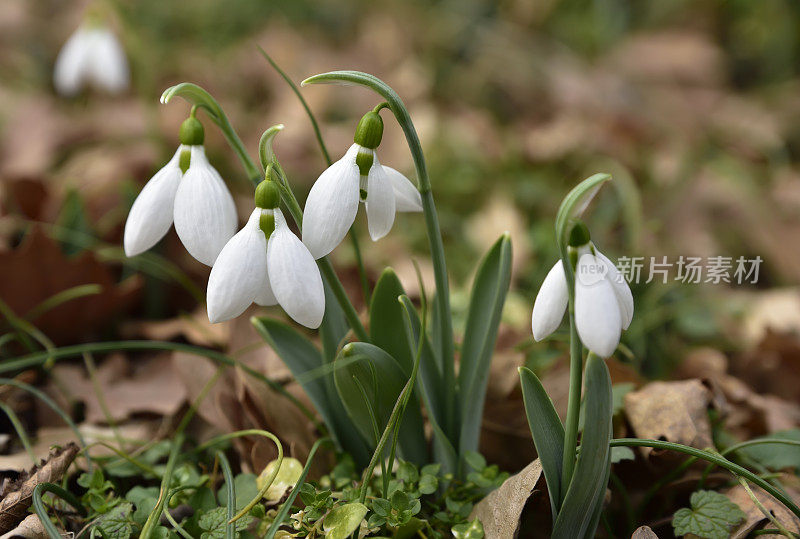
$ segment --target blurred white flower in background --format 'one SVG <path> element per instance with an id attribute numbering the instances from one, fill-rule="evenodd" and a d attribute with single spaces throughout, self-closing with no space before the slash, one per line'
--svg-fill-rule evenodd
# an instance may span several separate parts
<path id="1" fill-rule="evenodd" d="M 70 37 L 60 51 L 55 64 L 54 75 L 54 85 L 58 93 L 67 97 L 74 96 L 87 87 L 113 94 L 122 92 L 128 88 L 130 79 L 128 62 L 124 51 L 118 39 L 110 29 L 94 20 L 90 20 L 82 24 Z"/>

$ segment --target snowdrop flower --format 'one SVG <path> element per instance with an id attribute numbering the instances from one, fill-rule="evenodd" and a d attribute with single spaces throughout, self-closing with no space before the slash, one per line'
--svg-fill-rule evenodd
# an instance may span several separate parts
<path id="1" fill-rule="evenodd" d="M 383 123 L 378 111 L 386 105 L 382 104 L 366 114 L 359 123 L 354 138 L 354 142 L 345 155 L 322 173 L 311 189 L 305 206 L 302 237 L 303 241 L 315 258 L 326 256 L 341 242 L 354 222 L 360 201 L 365 203 L 370 237 L 375 241 L 386 235 L 392 227 L 396 212 L 418 212 L 423 210 L 420 193 L 411 181 L 398 171 L 380 164 L 375 151 L 381 140 L 383 132 Z"/>
<path id="2" fill-rule="evenodd" d="M 210 322 L 215 323 L 238 317 L 253 302 L 265 306 L 279 304 L 292 319 L 309 328 L 317 328 L 321 324 L 325 309 L 325 296 L 321 275 L 313 257 L 304 244 L 290 230 L 282 213 L 278 207 L 280 200 L 278 188 L 272 180 L 263 180 L 256 190 L 256 207 L 245 226 L 226 243 L 212 268 L 208 283 L 207 296 L 207 310 Z"/>
<path id="3" fill-rule="evenodd" d="M 617 349 L 622 331 L 628 328 L 633 316 L 633 299 L 629 286 L 610 259 L 598 251 L 591 241 L 586 226 L 580 223 L 573 228 L 569 241 L 571 257 L 575 259 L 575 321 L 578 334 L 582 342 L 589 350 L 602 357 L 608 357 Z M 568 287 L 562 263 L 560 259 L 548 273 L 535 300 L 532 316 L 532 329 L 535 340 L 540 341 L 555 331 L 560 324 L 568 305 Z"/>
<path id="4" fill-rule="evenodd" d="M 59 52 L 54 69 L 54 85 L 58 93 L 65 96 L 72 96 L 88 85 L 109 93 L 118 93 L 128 88 L 129 82 L 129 67 L 123 48 L 112 31 L 105 26 L 94 21 L 89 21 L 80 26 L 70 37 Z"/>
<path id="5" fill-rule="evenodd" d="M 124 235 L 124 246 L 127 257 L 135 256 L 153 247 L 167 232 L 174 221 L 176 232 L 189 253 L 201 263 L 211 266 L 226 243 L 236 233 L 237 215 L 233 199 L 220 175 L 207 160 L 203 144 L 204 135 L 202 124 L 192 115 L 181 126 L 180 137 L 181 145 L 170 161 L 149 180 L 133 204 L 126 223 Z"/>

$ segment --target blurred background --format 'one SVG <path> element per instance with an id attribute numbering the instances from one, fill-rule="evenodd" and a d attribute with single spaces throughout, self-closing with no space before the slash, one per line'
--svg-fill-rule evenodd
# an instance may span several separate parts
<path id="1" fill-rule="evenodd" d="M 673 279 L 635 284 L 636 317 L 622 339 L 626 349 L 611 363 L 614 382 L 634 387 L 648 379 L 737 375 L 756 393 L 768 393 L 787 405 L 800 401 L 800 298 L 797 287 L 800 265 L 800 5 L 790 0 L 633 0 L 377 1 L 295 0 L 291 2 L 118 0 L 107 4 L 108 21 L 122 43 L 131 66 L 131 88 L 116 96 L 90 90 L 68 100 L 55 94 L 52 77 L 57 52 L 83 19 L 88 3 L 51 0 L 4 0 L 0 17 L 0 285 L 6 328 L 12 316 L 25 318 L 55 345 L 132 338 L 166 339 L 217 348 L 249 362 L 299 392 L 281 363 L 250 328 L 247 318 L 211 327 L 202 304 L 208 269 L 190 258 L 171 231 L 152 253 L 127 260 L 120 245 L 129 206 L 145 183 L 174 152 L 189 106 L 178 98 L 165 106 L 157 100 L 164 89 L 183 80 L 198 83 L 216 97 L 253 155 L 263 129 L 280 122 L 286 125 L 274 147 L 301 200 L 325 166 L 308 119 L 292 91 L 257 51 L 262 46 L 296 83 L 313 74 L 340 68 L 371 72 L 395 87 L 407 104 L 425 149 L 442 226 L 457 315 L 463 318 L 475 263 L 502 231 L 510 231 L 514 247 L 514 278 L 494 363 L 483 448 L 491 461 L 516 470 L 534 455 L 518 391 L 517 365 L 527 364 L 541 374 L 559 409 L 566 409 L 566 333 L 539 344 L 530 338 L 530 311 L 540 283 L 557 258 L 552 224 L 560 200 L 577 182 L 596 172 L 611 172 L 615 181 L 597 198 L 586 217 L 597 246 L 611 257 L 762 257 L 758 283 L 685 284 Z M 162 354 L 116 354 L 106 357 L 97 371 L 116 399 L 111 414 L 153 436 L 152 419 L 172 416 L 214 371 L 177 354 L 169 364 Z M 272 395 L 256 395 L 242 380 L 204 405 L 203 418 L 220 430 L 259 424 L 283 432 L 300 454 L 313 438 Z M 428 292 L 434 290 L 422 217 L 404 213 L 386 239 L 371 243 L 361 214 L 357 224 L 370 277 L 376 278 L 387 263 L 393 265 L 412 294 L 419 293 L 411 258 L 420 263 Z M 334 160 L 346 151 L 360 116 L 379 101 L 364 89 L 318 86 L 303 89 Z M 252 187 L 218 129 L 203 114 L 208 155 L 236 195 L 242 219 L 252 208 Z M 90 424 L 106 420 L 81 363 L 66 363 L 53 369 L 70 392 L 55 391 Z M 399 128 L 385 111 L 386 131 L 380 150 L 381 161 L 413 177 L 412 161 Z M 332 257 L 355 302 L 363 306 L 352 250 L 345 242 Z M 45 311 L 36 307 L 57 294 L 85 285 L 76 298 Z M 9 340 L 0 349 L 3 358 L 28 353 L 24 342 Z M 246 448 L 256 469 L 272 449 L 253 443 Z M 764 434 L 771 426 L 748 424 L 748 435 Z M 37 428 L 48 428 L 48 418 L 39 414 Z"/>

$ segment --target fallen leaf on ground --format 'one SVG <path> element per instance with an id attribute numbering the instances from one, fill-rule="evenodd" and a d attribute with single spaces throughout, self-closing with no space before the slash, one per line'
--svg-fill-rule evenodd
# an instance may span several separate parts
<path id="1" fill-rule="evenodd" d="M 635 530 L 630 539 L 658 539 L 658 536 L 654 533 L 650 527 L 646 526 L 641 526 Z"/>
<path id="2" fill-rule="evenodd" d="M 514 537 L 518 527 L 523 508 L 532 494 L 542 476 L 542 467 L 540 461 L 536 459 L 520 472 L 510 477 L 497 489 L 492 492 L 475 506 L 468 520 L 479 518 L 484 527 L 486 539 L 510 539 Z"/>
<path id="3" fill-rule="evenodd" d="M 774 527 L 763 513 L 756 505 L 742 485 L 737 485 L 724 493 L 730 500 L 739 506 L 746 516 L 745 521 L 731 533 L 731 539 L 742 539 L 746 537 L 763 522 L 770 528 Z M 765 491 L 759 487 L 752 485 L 750 487 L 754 495 L 769 512 L 788 530 L 794 532 L 800 532 L 800 519 Z"/>
<path id="4" fill-rule="evenodd" d="M 13 529 L 26 517 L 28 509 L 32 503 L 33 490 L 38 484 L 48 482 L 58 483 L 78 453 L 79 447 L 75 444 L 71 443 L 61 448 L 53 449 L 47 459 L 18 480 L 17 484 L 10 487 L 9 491 L 0 502 L 0 533 L 5 533 Z"/>
<path id="5" fill-rule="evenodd" d="M 646 385 L 639 390 L 627 394 L 624 399 L 626 416 L 636 436 L 642 438 L 670 441 L 703 449 L 712 446 L 711 427 L 707 411 L 711 400 L 711 392 L 699 379 L 674 382 L 654 382 Z M 652 448 L 642 448 L 646 458 L 652 452 Z"/>
<path id="6" fill-rule="evenodd" d="M 48 536 L 39 518 L 36 514 L 31 514 L 26 517 L 17 527 L 0 537 L 0 539 L 15 539 L 19 538 L 28 539 L 47 539 Z"/>

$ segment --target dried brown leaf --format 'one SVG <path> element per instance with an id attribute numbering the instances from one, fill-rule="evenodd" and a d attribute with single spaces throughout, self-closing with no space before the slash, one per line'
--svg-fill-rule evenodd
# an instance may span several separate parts
<path id="1" fill-rule="evenodd" d="M 641 526 L 635 530 L 630 539 L 658 539 L 658 536 L 654 533 L 650 527 L 646 526 Z"/>
<path id="2" fill-rule="evenodd" d="M 515 536 L 523 509 L 536 487 L 542 475 L 542 467 L 540 461 L 536 459 L 520 472 L 509 478 L 497 489 L 491 493 L 474 507 L 469 519 L 479 518 L 484 526 L 485 535 L 487 539 L 511 539 Z"/>
<path id="3" fill-rule="evenodd" d="M 646 385 L 639 390 L 627 394 L 624 401 L 626 415 L 636 436 L 641 438 L 661 439 L 703 449 L 712 446 L 711 427 L 707 411 L 712 398 L 710 391 L 699 379 L 673 382 L 654 382 Z M 653 451 L 649 448 L 644 448 L 643 452 L 646 457 Z"/>
<path id="4" fill-rule="evenodd" d="M 29 514 L 16 528 L 1 536 L 0 539 L 15 539 L 19 538 L 28 539 L 47 539 L 48 536 L 39 518 L 36 514 Z"/>
<path id="5" fill-rule="evenodd" d="M 723 493 L 731 500 L 738 505 L 746 515 L 746 519 L 731 535 L 732 539 L 743 539 L 763 522 L 770 528 L 774 527 L 767 519 L 763 513 L 756 505 L 743 486 L 737 485 Z M 794 532 L 800 532 L 800 519 L 760 487 L 750 485 L 752 492 L 762 505 L 788 530 Z"/>
<path id="6" fill-rule="evenodd" d="M 38 484 L 48 482 L 59 482 L 79 451 L 79 447 L 73 442 L 61 448 L 53 449 L 47 459 L 40 465 L 30 470 L 24 480 L 21 478 L 17 485 L 12 485 L 10 491 L 0 502 L 0 533 L 5 533 L 11 530 L 26 517 L 28 509 L 32 503 L 33 490 Z"/>

